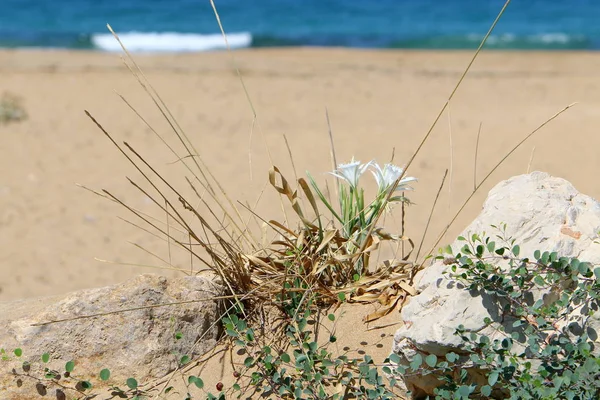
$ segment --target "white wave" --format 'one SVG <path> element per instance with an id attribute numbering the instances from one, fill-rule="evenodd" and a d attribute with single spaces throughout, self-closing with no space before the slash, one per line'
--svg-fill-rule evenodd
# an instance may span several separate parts
<path id="1" fill-rule="evenodd" d="M 518 42 L 529 43 L 534 44 L 538 43 L 547 44 L 561 44 L 565 45 L 574 42 L 584 41 L 586 36 L 580 35 L 571 35 L 564 33 L 547 33 L 532 35 L 518 36 L 511 33 L 506 34 L 492 35 L 488 38 L 487 43 L 491 45 L 509 45 Z M 467 34 L 467 40 L 474 42 L 480 42 L 483 38 L 483 36 L 478 34 Z"/>
<path id="2" fill-rule="evenodd" d="M 129 33 L 119 34 L 119 38 L 128 50 L 132 52 L 193 52 L 214 50 L 226 48 L 225 40 L 221 34 L 197 34 L 175 33 L 166 32 L 164 33 L 155 33 L 127 32 Z M 116 39 L 110 34 L 94 34 L 91 38 L 92 44 L 99 49 L 112 52 L 122 50 Z M 231 48 L 240 48 L 249 47 L 252 42 L 252 35 L 247 32 L 227 34 L 227 39 Z"/>
<path id="3" fill-rule="evenodd" d="M 572 36 L 562 33 L 549 33 L 537 35 L 536 39 L 544 43 L 557 43 L 566 44 L 573 40 L 581 39 L 577 36 Z"/>

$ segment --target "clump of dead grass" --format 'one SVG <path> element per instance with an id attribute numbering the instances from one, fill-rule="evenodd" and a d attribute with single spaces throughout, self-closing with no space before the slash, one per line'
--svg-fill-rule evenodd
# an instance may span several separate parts
<path id="1" fill-rule="evenodd" d="M 25 120 L 28 116 L 26 111 L 23 105 L 22 99 L 18 96 L 14 94 L 9 92 L 4 92 L 0 98 L 0 124 L 7 124 L 13 122 L 17 122 Z"/>

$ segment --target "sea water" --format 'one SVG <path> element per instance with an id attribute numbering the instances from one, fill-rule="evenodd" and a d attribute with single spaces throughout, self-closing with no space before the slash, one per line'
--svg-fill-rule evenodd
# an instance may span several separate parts
<path id="1" fill-rule="evenodd" d="M 471 49 L 476 48 L 503 5 L 503 0 L 214 0 L 232 48 L 280 46 L 326 46 L 372 48 L 445 49 Z M 209 0 L 0 0 L 0 47 L 21 47 L 91 49 L 106 51 L 119 50 L 118 44 L 106 28 L 107 22 L 114 28 L 131 51 L 152 52 L 191 52 L 223 49 L 225 45 Z M 513 0 L 487 44 L 488 49 L 545 49 L 600 50 L 600 0 Z"/>

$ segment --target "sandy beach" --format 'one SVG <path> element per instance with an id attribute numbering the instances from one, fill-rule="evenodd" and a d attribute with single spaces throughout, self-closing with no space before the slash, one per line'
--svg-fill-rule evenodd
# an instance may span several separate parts
<path id="1" fill-rule="evenodd" d="M 146 271 L 174 275 L 182 272 L 153 269 L 171 258 L 173 266 L 190 269 L 189 256 L 169 248 L 164 240 L 122 220 L 140 223 L 121 206 L 81 188 L 106 189 L 133 207 L 164 221 L 163 216 L 146 196 L 131 186 L 125 177 L 141 181 L 140 175 L 83 112 L 87 109 L 118 142 L 127 141 L 171 182 L 186 187 L 181 163 L 118 95 L 122 95 L 170 145 L 182 150 L 165 120 L 117 54 L 49 51 L 0 51 L 0 92 L 20 96 L 29 119 L 0 126 L 0 301 L 48 295 L 117 283 Z M 248 204 L 263 218 L 283 220 L 280 198 L 268 184 L 268 169 L 275 164 L 290 181 L 308 171 L 323 184 L 332 168 L 326 110 L 330 119 L 338 163 L 351 160 L 389 162 L 404 165 L 420 143 L 472 57 L 471 52 L 389 51 L 327 49 L 238 50 L 233 55 L 248 92 L 249 102 L 228 53 L 141 55 L 134 57 L 196 147 L 201 157 L 233 201 Z M 451 227 L 441 244 L 453 239 L 478 213 L 489 189 L 503 179 L 537 169 L 570 180 L 582 193 L 600 197 L 600 182 L 596 177 L 600 162 L 595 153 L 600 146 L 600 53 L 491 52 L 481 54 L 408 172 L 419 179 L 409 197 L 415 204 L 406 209 L 406 234 L 419 244 L 445 169 L 450 169 L 421 252 L 428 250 L 475 186 L 513 146 L 552 116 L 573 102 L 579 103 L 541 129 L 494 172 Z M 356 321 L 374 309 L 370 306 L 350 309 L 339 327 L 339 348 L 364 348 L 379 361 L 387 356 L 399 319 L 397 312 L 379 322 L 392 324 L 385 329 L 357 332 Z M 401 214 L 397 207 L 384 221 L 389 230 L 399 232 Z M 206 378 L 213 385 L 229 374 L 209 366 Z M 475 163 L 475 142 L 481 128 L 478 156 Z M 292 151 L 293 166 L 285 144 L 285 136 Z"/>
<path id="2" fill-rule="evenodd" d="M 83 112 L 88 109 L 118 141 L 127 140 L 168 177 L 180 181 L 182 175 L 175 158 L 116 94 L 121 94 L 172 144 L 175 140 L 162 116 L 116 54 L 58 51 L 0 51 L 0 94 L 8 92 L 21 97 L 29 118 L 22 122 L 0 125 L 0 300 L 47 295 L 119 282 L 142 272 L 156 272 L 148 268 L 99 262 L 94 258 L 123 263 L 161 265 L 154 257 L 130 244 L 135 243 L 165 258 L 168 251 L 165 242 L 117 218 L 135 219 L 122 208 L 81 188 L 76 183 L 98 190 L 105 188 L 137 208 L 150 212 L 153 206 L 144 195 L 132 188 L 125 178 L 139 176 Z M 338 162 L 351 160 L 388 162 L 394 152 L 394 162 L 402 166 L 416 149 L 471 58 L 471 52 L 385 51 L 326 49 L 241 50 L 233 53 L 258 118 L 254 121 L 252 109 L 227 53 L 163 55 L 139 55 L 135 58 L 232 199 L 257 206 L 257 213 L 272 218 L 282 217 L 276 192 L 266 185 L 271 160 L 292 181 L 294 174 L 283 136 L 290 144 L 297 173 L 303 177 L 306 170 L 323 181 L 331 167 L 326 110 L 330 116 Z M 581 192 L 600 197 L 600 181 L 595 178 L 600 165 L 596 152 L 600 144 L 600 53 L 488 52 L 480 56 L 408 172 L 419 179 L 406 216 L 406 234 L 419 242 L 445 168 L 451 168 L 424 245 L 426 250 L 473 189 L 475 141 L 481 124 L 476 180 L 480 181 L 515 144 L 559 110 L 574 102 L 578 104 L 542 129 L 491 176 L 448 232 L 451 239 L 476 216 L 489 189 L 504 178 L 538 169 L 570 180 Z M 397 227 L 400 214 L 397 209 L 386 221 Z"/>

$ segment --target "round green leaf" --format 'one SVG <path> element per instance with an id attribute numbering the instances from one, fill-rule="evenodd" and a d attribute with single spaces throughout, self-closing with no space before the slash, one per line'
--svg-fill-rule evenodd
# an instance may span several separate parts
<path id="1" fill-rule="evenodd" d="M 492 388 L 490 386 L 486 385 L 481 388 L 481 394 L 484 396 L 488 397 L 490 396 L 492 392 Z"/>
<path id="2" fill-rule="evenodd" d="M 457 392 L 461 397 L 469 399 L 468 398 L 472 391 L 472 388 L 469 386 L 463 385 L 458 388 L 458 392 Z"/>
<path id="3" fill-rule="evenodd" d="M 329 313 L 328 318 L 330 321 L 334 321 L 335 320 L 335 316 L 334 314 L 330 314 Z"/>
<path id="4" fill-rule="evenodd" d="M 416 354 L 412 361 L 410 362 L 410 366 L 413 371 L 417 370 L 422 365 L 423 361 L 421 354 Z"/>
<path id="5" fill-rule="evenodd" d="M 520 248 L 519 245 L 515 245 L 512 249 L 512 252 L 515 257 L 518 257 L 520 252 Z"/>
<path id="6" fill-rule="evenodd" d="M 136 390 L 138 386 L 138 383 L 136 379 L 132 378 L 128 378 L 126 381 L 126 385 L 132 390 Z"/>
<path id="7" fill-rule="evenodd" d="M 50 357 L 48 353 L 44 353 L 41 357 L 41 359 L 43 363 L 47 363 L 49 361 Z"/>
<path id="8" fill-rule="evenodd" d="M 459 357 L 456 353 L 452 352 L 446 354 L 446 358 L 448 362 L 452 363 L 456 362 L 459 358 Z"/>
<path id="9" fill-rule="evenodd" d="M 74 361 L 70 360 L 72 361 L 68 361 L 65 366 L 65 371 L 70 373 L 71 372 L 74 370 L 75 365 Z"/>
<path id="10" fill-rule="evenodd" d="M 396 364 L 399 364 L 401 360 L 399 355 L 395 353 L 391 353 L 389 357 L 389 361 Z"/>
<path id="11" fill-rule="evenodd" d="M 189 376 L 188 379 L 188 383 L 193 384 L 198 388 L 201 389 L 204 387 L 204 383 L 203 380 L 198 377 L 194 376 Z"/>
<path id="12" fill-rule="evenodd" d="M 488 383 L 490 386 L 494 386 L 497 382 L 499 375 L 497 371 L 493 371 L 489 374 L 488 379 Z"/>
<path id="13" fill-rule="evenodd" d="M 291 358 L 290 357 L 287 353 L 282 353 L 280 356 L 280 357 L 282 361 L 287 363 L 290 362 Z"/>
<path id="14" fill-rule="evenodd" d="M 433 354 L 429 354 L 425 359 L 426 364 L 430 367 L 435 367 L 437 363 L 437 356 Z"/>
<path id="15" fill-rule="evenodd" d="M 16 348 L 15 350 L 14 348 L 14 353 L 16 357 L 20 357 L 22 354 L 22 349 L 20 348 Z"/>
<path id="16" fill-rule="evenodd" d="M 110 370 L 108 369 L 104 369 L 102 370 L 101 370 L 99 375 L 101 380 L 103 381 L 107 381 L 110 377 Z"/>
<path id="17" fill-rule="evenodd" d="M 237 337 L 239 336 L 237 332 L 233 330 L 229 329 L 226 330 L 227 335 L 231 336 L 232 337 Z"/>

